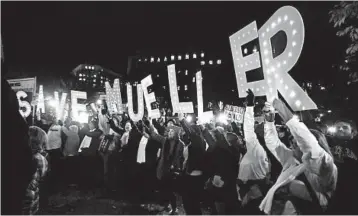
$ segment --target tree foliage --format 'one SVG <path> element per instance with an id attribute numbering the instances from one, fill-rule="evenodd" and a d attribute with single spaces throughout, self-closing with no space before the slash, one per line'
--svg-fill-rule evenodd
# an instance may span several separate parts
<path id="1" fill-rule="evenodd" d="M 349 38 L 349 43 L 346 49 L 346 53 L 344 62 L 340 67 L 341 70 L 349 72 L 349 76 L 350 80 L 348 84 L 352 82 L 358 82 L 357 52 L 358 54 L 358 2 L 340 2 L 339 4 L 335 5 L 333 9 L 329 12 L 330 18 L 330 23 L 333 23 L 334 27 L 338 30 L 336 35 L 340 37 L 345 37 Z"/>

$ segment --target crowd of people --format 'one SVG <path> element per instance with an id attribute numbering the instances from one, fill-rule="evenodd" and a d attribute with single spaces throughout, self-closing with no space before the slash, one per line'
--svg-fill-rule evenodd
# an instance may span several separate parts
<path id="1" fill-rule="evenodd" d="M 56 121 L 49 127 L 39 124 L 28 127 L 19 115 L 17 101 L 8 100 L 9 115 L 4 118 L 12 118 L 5 132 L 8 136 L 13 134 L 16 128 L 16 134 L 12 136 L 12 143 L 18 145 L 6 151 L 18 156 L 3 161 L 2 170 L 4 176 L 4 165 L 10 168 L 6 172 L 7 177 L 3 181 L 3 192 L 14 195 L 2 201 L 3 214 L 38 214 L 47 206 L 49 194 L 63 190 L 69 185 L 76 186 L 85 191 L 101 187 L 106 195 L 124 197 L 135 203 L 147 203 L 158 195 L 160 201 L 167 209 L 169 214 L 177 214 L 177 198 L 181 197 L 186 214 L 193 215 L 202 214 L 202 205 L 208 205 L 214 214 L 358 214 L 353 197 L 357 194 L 357 144 L 355 139 L 357 128 L 354 122 L 344 121 L 337 122 L 338 131 L 334 139 L 313 128 L 309 128 L 295 117 L 285 103 L 277 99 L 272 104 L 256 105 L 254 93 L 249 89 L 247 99 L 243 125 L 232 122 L 225 123 L 214 120 L 204 124 L 197 121 L 187 121 L 184 114 L 180 113 L 176 118 L 166 118 L 152 119 L 145 117 L 140 122 L 132 122 L 127 115 L 110 114 L 104 100 L 87 124 L 80 124 L 68 118 L 64 121 Z M 265 120 L 261 123 L 254 120 L 259 114 Z"/>

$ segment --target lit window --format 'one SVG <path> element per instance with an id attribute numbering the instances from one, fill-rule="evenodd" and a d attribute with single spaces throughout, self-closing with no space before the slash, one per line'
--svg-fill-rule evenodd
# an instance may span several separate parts
<path id="1" fill-rule="evenodd" d="M 185 91 L 187 91 L 187 85 L 185 85 Z"/>
<path id="2" fill-rule="evenodd" d="M 171 58 L 172 62 L 175 58 L 174 55 L 172 55 Z"/>
<path id="3" fill-rule="evenodd" d="M 96 79 L 94 79 L 93 82 L 96 82 Z"/>
<path id="4" fill-rule="evenodd" d="M 195 60 L 197 57 L 197 56 L 194 52 L 193 57 Z"/>
<path id="5" fill-rule="evenodd" d="M 83 78 L 83 81 L 86 81 L 86 78 Z"/>
<path id="6" fill-rule="evenodd" d="M 205 61 L 201 61 L 201 65 L 205 65 Z"/>
<path id="7" fill-rule="evenodd" d="M 217 60 L 217 64 L 221 64 L 221 60 L 219 60 L 221 59 Z"/>
<path id="8" fill-rule="evenodd" d="M 159 59 L 158 57 L 157 62 L 160 62 L 160 58 Z"/>
<path id="9" fill-rule="evenodd" d="M 159 77 L 159 74 L 156 76 Z"/>
<path id="10" fill-rule="evenodd" d="M 188 70 L 186 70 L 185 73 L 185 75 L 188 75 Z"/>
<path id="11" fill-rule="evenodd" d="M 178 60 L 181 60 L 182 58 L 180 54 L 178 57 Z"/>
<path id="12" fill-rule="evenodd" d="M 194 84 L 195 80 L 195 77 L 193 77 L 192 81 Z"/>
<path id="13" fill-rule="evenodd" d="M 189 54 L 186 54 L 185 57 L 185 59 L 189 59 Z"/>
<path id="14" fill-rule="evenodd" d="M 213 63 L 212 59 L 211 61 L 210 59 L 209 64 L 212 65 Z"/>
<path id="15" fill-rule="evenodd" d="M 96 75 L 93 76 L 96 77 Z"/>
<path id="16" fill-rule="evenodd" d="M 204 57 L 204 53 L 202 51 L 201 56 L 203 59 Z"/>
<path id="17" fill-rule="evenodd" d="M 164 61 L 167 61 L 167 57 L 166 58 L 165 56 Z"/>
<path id="18" fill-rule="evenodd" d="M 82 81 L 82 78 L 79 78 L 80 81 Z"/>
<path id="19" fill-rule="evenodd" d="M 154 62 L 154 58 L 152 56 L 151 58 L 151 62 Z"/>
<path id="20" fill-rule="evenodd" d="M 179 85 L 177 89 L 178 89 L 179 92 L 180 90 L 180 86 Z"/>
<path id="21" fill-rule="evenodd" d="M 163 89 L 166 89 L 165 85 L 164 87 L 163 85 Z"/>

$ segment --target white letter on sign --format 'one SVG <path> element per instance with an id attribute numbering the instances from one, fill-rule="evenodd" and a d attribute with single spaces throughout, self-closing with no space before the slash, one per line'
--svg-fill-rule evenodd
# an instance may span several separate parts
<path id="1" fill-rule="evenodd" d="M 262 67 L 261 66 L 258 51 L 250 55 L 243 57 L 242 50 L 242 45 L 243 45 L 257 38 L 258 37 L 257 30 L 256 21 L 253 22 L 237 32 L 230 37 L 230 41 L 233 59 L 236 77 L 237 84 L 238 88 L 239 98 L 243 98 L 247 96 L 246 89 L 253 89 L 256 96 L 262 96 L 266 95 L 267 83 L 263 80 L 247 83 L 246 72 L 252 70 Z"/>
<path id="2" fill-rule="evenodd" d="M 151 103 L 156 102 L 156 100 L 155 93 L 153 92 L 149 94 L 148 91 L 148 87 L 152 85 L 153 84 L 151 75 L 149 75 L 141 81 L 142 88 L 144 95 L 148 112 L 148 116 L 152 118 L 160 118 L 160 114 L 159 109 L 154 109 L 154 111 L 151 107 Z"/>
<path id="3" fill-rule="evenodd" d="M 178 94 L 176 76 L 175 70 L 175 66 L 174 64 L 168 66 L 168 76 L 170 89 L 170 93 L 173 109 L 173 114 L 178 113 L 194 113 L 193 104 L 192 102 L 179 102 L 179 98 Z"/>
<path id="4" fill-rule="evenodd" d="M 301 53 L 304 41 L 304 26 L 302 18 L 299 12 L 294 8 L 290 6 L 285 6 L 276 11 L 272 17 L 267 21 L 259 31 L 260 47 L 264 55 L 262 55 L 263 69 L 269 88 L 269 92 L 268 101 L 272 101 L 277 95 L 277 89 L 289 105 L 294 111 L 297 111 L 313 109 L 317 109 L 316 105 L 310 98 L 288 73 L 296 63 Z M 287 37 L 287 42 L 286 47 L 282 54 L 274 58 L 272 54 L 272 48 L 277 44 L 271 44 L 271 38 L 280 31 L 283 31 Z"/>
<path id="5" fill-rule="evenodd" d="M 79 91 L 77 91 L 71 90 L 71 96 L 72 110 L 72 114 L 74 119 L 79 121 L 80 117 L 79 112 L 85 113 L 87 111 L 86 109 L 86 105 L 84 104 L 78 104 L 78 100 L 76 99 L 87 99 L 87 92 Z"/>
<path id="6" fill-rule="evenodd" d="M 127 91 L 128 109 L 128 113 L 130 118 L 135 122 L 141 121 L 144 115 L 144 108 L 143 93 L 142 89 L 141 84 L 138 84 L 137 87 L 137 97 L 138 101 L 137 106 L 138 111 L 136 115 L 134 112 L 133 99 L 132 91 L 132 87 L 128 82 L 127 87 Z"/>
<path id="7" fill-rule="evenodd" d="M 116 79 L 114 80 L 113 89 L 111 87 L 108 81 L 105 82 L 106 93 L 106 97 L 108 106 L 111 113 L 123 113 L 122 106 L 122 101 L 120 88 L 120 84 L 119 79 Z"/>

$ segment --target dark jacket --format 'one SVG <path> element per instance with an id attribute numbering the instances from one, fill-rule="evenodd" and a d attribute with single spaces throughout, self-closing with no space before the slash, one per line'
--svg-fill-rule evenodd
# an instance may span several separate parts
<path id="1" fill-rule="evenodd" d="M 87 156 L 96 156 L 100 145 L 101 140 L 100 138 L 103 133 L 100 129 L 96 129 L 96 130 L 92 132 L 88 131 L 89 132 L 84 132 L 85 135 L 91 137 L 92 139 L 89 147 L 87 148 L 83 148 L 82 151 L 82 155 Z"/>
<path id="2" fill-rule="evenodd" d="M 184 120 L 180 122 L 186 134 L 189 135 L 190 140 L 191 144 L 188 148 L 188 158 L 185 169 L 186 173 L 190 174 L 192 171 L 197 170 L 203 171 L 204 169 L 205 158 L 206 144 L 204 138 L 201 133 L 200 129 L 195 125 L 191 126 Z M 192 127 L 197 127 L 196 129 Z"/>
<path id="3" fill-rule="evenodd" d="M 183 157 L 183 148 L 184 144 L 178 139 L 172 140 L 167 139 L 167 138 L 155 133 L 153 129 L 151 129 L 151 134 L 150 134 L 152 139 L 160 143 L 161 143 L 161 155 L 158 163 L 157 170 L 157 177 L 159 180 L 170 177 L 171 171 L 174 170 L 180 170 L 182 169 Z"/>
<path id="4" fill-rule="evenodd" d="M 28 186 L 36 170 L 36 166 L 32 159 L 33 157 L 29 143 L 28 126 L 20 114 L 18 102 L 15 92 L 11 88 L 7 81 L 3 79 L 2 81 L 1 98 L 2 107 L 1 120 L 4 124 L 1 128 L 1 161 L 2 159 L 1 168 L 2 175 L 1 180 L 2 197 L 1 202 L 1 214 L 9 215 L 10 214 L 20 215 L 22 208 L 22 202 L 24 198 L 27 186 Z"/>

